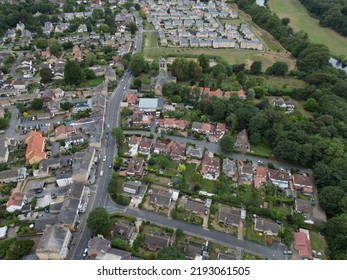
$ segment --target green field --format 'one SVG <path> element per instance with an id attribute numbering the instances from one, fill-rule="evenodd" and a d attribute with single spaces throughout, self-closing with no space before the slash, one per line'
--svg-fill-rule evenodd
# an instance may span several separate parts
<path id="1" fill-rule="evenodd" d="M 158 47 L 158 36 L 156 32 L 145 32 L 144 35 L 144 48 L 154 48 Z"/>
<path id="2" fill-rule="evenodd" d="M 286 17 L 290 18 L 290 25 L 295 31 L 304 30 L 308 35 L 310 40 L 313 42 L 325 44 L 330 50 L 333 55 L 345 55 L 347 52 L 347 38 L 340 35 L 336 32 L 329 28 L 324 28 L 319 25 L 319 21 L 308 14 L 306 8 L 297 0 L 269 0 L 267 3 L 272 11 L 276 12 L 280 18 Z"/>
<path id="3" fill-rule="evenodd" d="M 201 54 L 205 54 L 214 57 L 220 57 L 226 61 L 231 64 L 238 64 L 245 63 L 248 68 L 256 59 L 262 61 L 263 71 L 277 61 L 282 61 L 288 63 L 291 70 L 295 67 L 293 61 L 293 60 L 273 54 L 265 53 L 257 51 L 246 50 L 224 49 L 200 48 L 192 48 L 158 47 L 144 47 L 143 52 L 144 56 L 151 59 L 158 59 L 161 57 L 178 56 L 182 55 L 182 56 L 186 57 L 190 55 L 197 56 Z"/>

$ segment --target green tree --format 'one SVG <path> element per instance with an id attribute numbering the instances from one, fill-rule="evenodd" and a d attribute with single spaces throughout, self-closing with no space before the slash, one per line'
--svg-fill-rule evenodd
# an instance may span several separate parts
<path id="1" fill-rule="evenodd" d="M 181 165 L 180 163 L 177 169 L 178 172 L 181 173 L 185 172 L 186 168 L 185 164 L 181 163 Z"/>
<path id="2" fill-rule="evenodd" d="M 305 110 L 312 112 L 316 111 L 318 109 L 319 105 L 319 103 L 313 98 L 309 98 L 305 101 L 304 106 Z"/>
<path id="3" fill-rule="evenodd" d="M 135 77 L 139 76 L 142 73 L 146 71 L 147 67 L 145 60 L 142 54 L 140 53 L 136 53 L 131 59 L 130 65 L 130 69 Z"/>
<path id="4" fill-rule="evenodd" d="M 74 84 L 77 85 L 85 81 L 85 74 L 83 70 L 80 66 L 80 64 L 76 61 L 71 60 L 67 62 L 64 69 L 64 79 L 65 83 L 70 85 Z"/>
<path id="5" fill-rule="evenodd" d="M 329 251 L 329 255 L 331 259 L 341 260 L 342 259 L 347 259 L 347 234 L 346 236 L 347 228 L 347 214 L 345 213 L 338 216 L 332 218 L 328 220 L 327 227 L 325 231 L 326 233 L 326 238 L 328 245 Z"/>
<path id="6" fill-rule="evenodd" d="M 93 66 L 97 63 L 97 59 L 96 55 L 92 52 L 88 52 L 85 56 L 84 60 L 88 66 Z"/>
<path id="7" fill-rule="evenodd" d="M 35 44 L 38 49 L 42 49 L 43 50 L 48 48 L 48 40 L 44 38 L 38 38 L 35 42 Z"/>
<path id="8" fill-rule="evenodd" d="M 235 142 L 235 140 L 233 136 L 229 135 L 225 135 L 220 141 L 220 145 L 222 150 L 228 152 L 234 151 L 233 150 Z"/>
<path id="9" fill-rule="evenodd" d="M 186 259 L 184 255 L 180 251 L 175 248 L 171 246 L 170 247 L 166 247 L 160 250 L 157 255 L 157 259 L 160 260 L 184 260 Z"/>
<path id="10" fill-rule="evenodd" d="M 168 166 L 170 162 L 168 158 L 166 157 L 160 156 L 162 157 L 159 157 L 157 161 L 159 164 L 160 168 L 164 169 Z"/>
<path id="11" fill-rule="evenodd" d="M 73 47 L 73 43 L 70 41 L 66 41 L 68 42 L 64 42 L 62 45 L 63 49 L 66 50 L 74 48 Z"/>
<path id="12" fill-rule="evenodd" d="M 60 108 L 65 111 L 69 110 L 71 108 L 71 104 L 67 101 L 64 101 L 66 102 L 62 102 L 60 105 Z"/>
<path id="13" fill-rule="evenodd" d="M 341 199 L 344 197 L 344 191 L 341 187 L 335 186 L 328 186 L 323 188 L 322 188 L 319 193 L 319 198 L 320 206 L 326 210 L 327 214 L 327 215 L 331 217 L 336 215 L 339 214 L 340 204 Z"/>
<path id="14" fill-rule="evenodd" d="M 262 68 L 262 62 L 260 61 L 254 61 L 251 66 L 250 69 L 250 74 L 257 75 L 261 74 Z"/>
<path id="15" fill-rule="evenodd" d="M 118 195 L 116 198 L 116 203 L 123 206 L 128 206 L 130 202 L 130 198 L 127 196 L 122 195 Z"/>
<path id="16" fill-rule="evenodd" d="M 198 61 L 199 63 L 202 68 L 202 69 L 204 73 L 208 72 L 209 68 L 209 61 L 206 55 L 205 54 L 201 54 L 200 56 L 199 54 Z"/>
<path id="17" fill-rule="evenodd" d="M 59 43 L 55 42 L 55 43 L 51 45 L 49 49 L 50 49 L 51 54 L 57 57 L 60 57 L 62 53 L 61 46 Z"/>
<path id="18" fill-rule="evenodd" d="M 127 30 L 131 32 L 132 35 L 134 35 L 138 30 L 137 26 L 135 22 L 132 22 L 128 24 L 126 28 Z"/>
<path id="19" fill-rule="evenodd" d="M 120 128 L 113 128 L 111 131 L 111 136 L 115 139 L 118 146 L 121 146 L 123 141 L 124 141 L 125 137 L 124 136 L 123 130 Z"/>
<path id="20" fill-rule="evenodd" d="M 104 13 L 102 9 L 100 9 L 94 8 L 92 14 L 92 18 L 96 20 L 102 19 L 104 17 Z"/>
<path id="21" fill-rule="evenodd" d="M 289 70 L 288 65 L 287 63 L 279 61 L 276 62 L 266 70 L 266 74 L 271 75 L 280 76 L 278 75 L 283 75 L 287 74 L 288 70 Z"/>
<path id="22" fill-rule="evenodd" d="M 6 259 L 9 260 L 19 260 L 23 258 L 25 256 L 29 254 L 34 244 L 34 241 L 32 240 L 14 240 L 8 248 L 6 252 Z"/>
<path id="23" fill-rule="evenodd" d="M 106 209 L 101 207 L 97 207 L 90 212 L 87 221 L 87 226 L 91 231 L 93 236 L 94 235 L 101 234 L 106 237 L 109 233 L 110 229 L 110 218 L 108 213 Z"/>
<path id="24" fill-rule="evenodd" d="M 52 81 L 52 80 L 54 76 L 54 75 L 51 70 L 51 69 L 47 68 L 49 67 L 45 67 L 40 69 L 39 73 L 41 77 L 41 82 L 46 83 Z"/>
<path id="25" fill-rule="evenodd" d="M 31 103 L 31 108 L 35 110 L 41 110 L 43 107 L 43 99 L 39 98 L 35 98 Z"/>

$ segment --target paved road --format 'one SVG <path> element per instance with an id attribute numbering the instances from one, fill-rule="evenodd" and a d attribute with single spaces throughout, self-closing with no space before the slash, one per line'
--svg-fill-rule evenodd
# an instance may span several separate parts
<path id="1" fill-rule="evenodd" d="M 299 168 L 301 172 L 310 173 L 311 175 L 312 170 L 296 165 L 286 162 L 268 159 L 265 159 L 260 157 L 240 154 L 237 153 L 223 152 L 219 144 L 214 142 L 209 142 L 198 140 L 188 138 L 184 137 L 169 135 L 165 135 L 165 138 L 169 139 L 172 141 L 179 141 L 185 143 L 190 143 L 201 146 L 201 147 L 206 148 L 212 152 L 216 154 L 222 154 L 226 156 L 234 159 L 245 160 L 247 159 L 251 161 L 256 162 L 259 160 L 263 162 L 264 165 L 267 165 L 269 163 L 273 163 L 279 168 L 287 169 L 288 170 L 292 169 Z M 127 130 L 123 132 L 125 135 L 140 134 L 149 137 L 152 132 L 148 131 L 136 130 Z M 161 134 L 157 133 L 153 133 L 155 138 L 161 137 Z"/>
<path id="2" fill-rule="evenodd" d="M 7 108 L 11 113 L 11 117 L 10 122 L 8 127 L 5 131 L 5 133 L 0 135 L 0 139 L 9 138 L 13 138 L 17 141 L 20 141 L 24 139 L 24 136 L 20 135 L 17 133 L 16 132 L 16 128 L 20 121 L 21 120 L 17 119 L 17 115 L 19 114 L 19 110 L 14 106 L 7 107 Z"/>
<path id="3" fill-rule="evenodd" d="M 124 208 L 114 204 L 110 200 L 106 208 L 110 213 L 118 212 L 122 212 L 142 219 L 150 221 L 162 226 L 167 227 L 178 229 L 179 228 L 188 234 L 200 237 L 209 240 L 216 241 L 227 246 L 238 247 L 242 248 L 246 251 L 259 256 L 271 259 L 284 259 L 283 251 L 284 249 L 284 245 L 274 242 L 273 246 L 267 246 L 255 243 L 248 240 L 239 240 L 235 237 L 229 234 L 213 230 L 204 229 L 200 226 L 173 219 L 156 213 L 140 209 L 128 207 Z"/>
<path id="4" fill-rule="evenodd" d="M 106 162 L 100 161 L 98 173 L 103 169 L 104 173 L 102 177 L 99 176 L 95 184 L 96 188 L 88 207 L 86 211 L 81 218 L 81 232 L 74 234 L 75 238 L 75 245 L 70 252 L 68 258 L 71 259 L 82 259 L 82 255 L 85 248 L 86 248 L 91 235 L 90 231 L 86 225 L 86 218 L 90 210 L 97 207 L 104 207 L 108 203 L 107 201 L 109 197 L 107 190 L 108 184 L 112 175 L 112 169 L 108 168 L 114 157 L 117 153 L 117 149 L 115 141 L 111 136 L 109 139 L 105 140 L 101 153 L 102 157 L 106 154 Z M 106 127 L 105 129 L 110 131 L 115 127 L 119 127 L 120 104 L 124 95 L 132 81 L 133 77 L 130 71 L 126 71 L 115 90 L 111 94 L 106 110 Z M 142 21 L 137 12 L 133 12 L 137 23 L 139 27 L 136 36 L 136 42 L 133 53 L 141 52 L 142 42 Z M 119 212 L 123 209 L 119 208 Z"/>

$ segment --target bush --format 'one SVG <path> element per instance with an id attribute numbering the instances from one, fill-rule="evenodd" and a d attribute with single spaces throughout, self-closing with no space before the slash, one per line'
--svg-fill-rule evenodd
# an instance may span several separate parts
<path id="1" fill-rule="evenodd" d="M 118 197 L 117 195 L 116 202 L 118 204 L 124 206 L 128 206 L 130 202 L 130 197 L 125 196 L 121 195 L 119 195 Z"/>

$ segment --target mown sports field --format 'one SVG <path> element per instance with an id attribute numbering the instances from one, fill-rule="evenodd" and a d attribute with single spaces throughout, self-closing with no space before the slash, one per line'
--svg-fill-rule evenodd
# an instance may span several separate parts
<path id="1" fill-rule="evenodd" d="M 305 7 L 297 0 L 268 0 L 267 4 L 269 5 L 270 9 L 276 13 L 280 18 L 286 17 L 291 19 L 289 25 L 296 31 L 302 30 L 308 34 L 309 38 L 312 42 L 321 43 L 327 46 L 330 50 L 332 54 L 336 56 L 341 55 L 347 55 L 347 37 L 342 36 L 333 30 L 329 28 L 324 28 L 319 25 L 319 21 L 309 15 Z"/>

